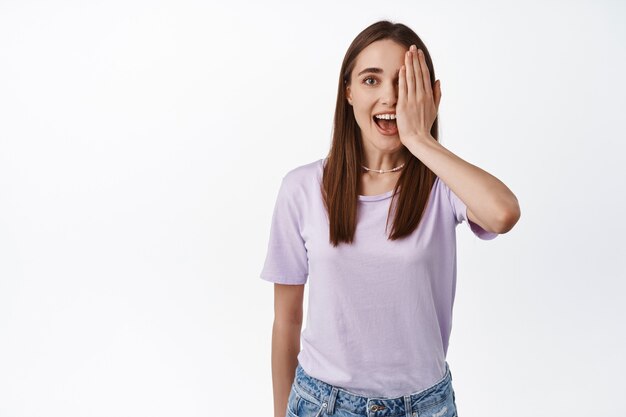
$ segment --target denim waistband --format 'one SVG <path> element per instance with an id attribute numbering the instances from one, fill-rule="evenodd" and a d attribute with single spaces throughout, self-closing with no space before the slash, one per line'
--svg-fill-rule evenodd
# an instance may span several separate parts
<path id="1" fill-rule="evenodd" d="M 421 411 L 429 408 L 445 400 L 450 393 L 452 377 L 449 365 L 445 360 L 445 372 L 443 377 L 433 385 L 420 391 L 393 398 L 379 397 L 370 397 L 356 394 L 342 388 L 326 383 L 307 374 L 299 363 L 296 368 L 294 386 L 300 396 L 318 405 L 324 405 L 326 409 L 326 414 L 331 415 L 338 406 L 353 413 L 375 417 L 408 416 L 419 416 Z"/>

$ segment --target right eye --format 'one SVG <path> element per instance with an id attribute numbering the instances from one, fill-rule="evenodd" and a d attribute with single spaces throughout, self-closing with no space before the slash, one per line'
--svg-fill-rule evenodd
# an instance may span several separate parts
<path id="1" fill-rule="evenodd" d="M 367 77 L 363 80 L 363 84 L 370 85 L 374 85 L 366 82 L 368 81 L 366 80 L 375 80 L 375 78 L 371 77 Z"/>

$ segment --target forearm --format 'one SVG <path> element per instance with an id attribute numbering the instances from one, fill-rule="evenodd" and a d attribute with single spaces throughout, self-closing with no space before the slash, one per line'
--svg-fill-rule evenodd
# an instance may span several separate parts
<path id="1" fill-rule="evenodd" d="M 272 351 L 271 358 L 274 405 L 274 417 L 285 417 L 287 407 L 287 403 L 297 364 L 297 357 L 300 350 L 301 323 L 291 323 L 279 322 L 275 320 L 272 329 Z"/>
<path id="2" fill-rule="evenodd" d="M 431 137 L 415 139 L 409 150 L 444 182 L 469 208 L 493 230 L 499 230 L 506 228 L 511 219 L 519 215 L 519 205 L 516 197 L 506 185 L 497 178 L 484 170 L 464 160 L 446 148 Z"/>

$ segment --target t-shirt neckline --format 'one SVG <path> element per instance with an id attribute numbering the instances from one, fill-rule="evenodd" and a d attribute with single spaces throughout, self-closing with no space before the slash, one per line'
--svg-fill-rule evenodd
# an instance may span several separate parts
<path id="1" fill-rule="evenodd" d="M 359 200 L 362 201 L 375 201 L 382 200 L 388 198 L 392 196 L 394 190 L 389 191 L 382 194 L 372 195 L 358 195 Z"/>
<path id="2" fill-rule="evenodd" d="M 358 195 L 358 200 L 361 201 L 376 201 L 383 200 L 389 198 L 393 195 L 393 189 L 391 190 L 381 194 L 373 195 Z M 323 166 L 326 159 L 327 158 L 321 158 L 320 161 L 320 168 L 323 172 Z"/>

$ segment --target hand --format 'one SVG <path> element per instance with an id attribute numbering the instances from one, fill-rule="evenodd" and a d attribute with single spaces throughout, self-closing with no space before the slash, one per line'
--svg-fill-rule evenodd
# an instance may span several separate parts
<path id="1" fill-rule="evenodd" d="M 405 64 L 401 68 L 399 74 L 399 85 L 398 100 L 396 108 L 396 120 L 399 138 L 407 148 L 416 137 L 429 137 L 432 126 L 437 115 L 441 97 L 440 80 L 435 81 L 434 94 L 431 85 L 430 74 L 426 62 L 425 57 L 420 49 L 420 54 L 414 44 L 405 55 Z"/>

